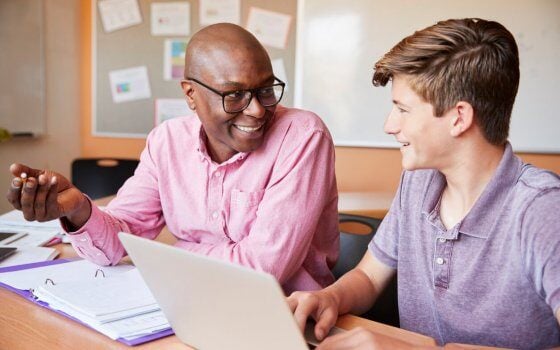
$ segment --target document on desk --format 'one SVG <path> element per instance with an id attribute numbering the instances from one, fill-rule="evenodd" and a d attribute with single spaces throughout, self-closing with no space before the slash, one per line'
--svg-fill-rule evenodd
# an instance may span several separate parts
<path id="1" fill-rule="evenodd" d="M 77 260 L 70 262 L 61 264 L 47 265 L 30 269 L 0 273 L 0 282 L 17 289 L 24 290 L 33 289 L 40 285 L 44 284 L 47 279 L 51 280 L 56 284 L 60 284 L 70 282 L 80 283 L 81 281 L 93 279 L 98 268 L 104 271 L 106 277 L 125 272 L 135 268 L 131 265 L 121 265 L 109 267 L 101 267 L 85 260 Z"/>
<path id="2" fill-rule="evenodd" d="M 23 216 L 22 212 L 17 210 L 13 210 L 0 216 L 0 231 L 24 233 L 25 236 L 9 244 L 18 247 L 36 247 L 45 245 L 56 237 L 60 237 L 64 232 L 60 224 L 59 220 L 54 220 L 46 222 L 27 221 Z"/>
<path id="3" fill-rule="evenodd" d="M 20 226 L 31 227 L 35 227 L 41 229 L 48 228 L 62 230 L 62 228 L 58 219 L 53 220 L 45 222 L 31 221 L 27 221 L 24 217 L 22 212 L 15 209 L 4 214 L 0 215 L 0 224 L 3 225 L 15 226 L 20 227 Z"/>
<path id="4" fill-rule="evenodd" d="M 133 339 L 170 329 L 170 325 L 160 309 L 137 269 L 130 265 L 121 265 L 110 267 L 100 267 L 83 259 L 71 262 L 16 271 L 0 273 L 0 282 L 17 289 L 32 289 L 36 301 L 47 303 L 49 308 L 63 313 L 114 339 Z"/>
<path id="5" fill-rule="evenodd" d="M 54 259 L 58 255 L 58 251 L 53 248 L 30 246 L 32 247 L 21 247 L 13 245 L 12 247 L 16 247 L 17 251 L 12 255 L 6 259 L 0 262 L 0 267 L 12 266 L 42 261 L 46 261 Z"/>

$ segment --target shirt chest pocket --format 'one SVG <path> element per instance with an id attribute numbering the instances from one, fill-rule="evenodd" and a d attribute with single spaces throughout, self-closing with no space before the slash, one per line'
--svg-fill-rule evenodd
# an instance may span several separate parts
<path id="1" fill-rule="evenodd" d="M 252 192 L 245 192 L 234 188 L 231 193 L 229 211 L 227 221 L 227 228 L 229 236 L 233 241 L 238 242 L 247 236 L 256 219 L 257 209 L 264 195 L 265 190 L 261 190 Z"/>

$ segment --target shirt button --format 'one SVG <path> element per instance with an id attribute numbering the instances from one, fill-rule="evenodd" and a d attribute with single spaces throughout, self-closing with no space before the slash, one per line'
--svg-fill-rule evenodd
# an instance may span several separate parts
<path id="1" fill-rule="evenodd" d="M 218 213 L 219 212 L 215 211 L 212 213 L 212 218 L 215 219 L 219 218 L 218 217 Z"/>
<path id="2" fill-rule="evenodd" d="M 439 242 L 443 243 L 447 241 L 446 240 L 445 238 L 439 238 L 439 240 L 438 238 Z"/>
<path id="3" fill-rule="evenodd" d="M 79 240 L 82 242 L 86 242 L 89 240 L 87 238 L 83 238 Z"/>
<path id="4" fill-rule="evenodd" d="M 445 260 L 444 259 L 440 257 L 441 258 L 437 258 L 436 261 L 437 264 L 440 265 L 444 264 Z"/>
<path id="5" fill-rule="evenodd" d="M 219 172 L 217 172 L 213 175 L 216 177 L 220 177 L 221 175 L 221 173 Z"/>

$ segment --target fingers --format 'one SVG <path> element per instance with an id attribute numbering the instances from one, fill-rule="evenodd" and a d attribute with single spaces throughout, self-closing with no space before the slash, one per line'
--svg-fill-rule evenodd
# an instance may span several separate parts
<path id="1" fill-rule="evenodd" d="M 319 344 L 316 350 L 337 350 L 352 349 L 356 350 L 395 349 L 407 350 L 408 349 L 415 349 L 415 346 L 405 341 L 385 335 L 374 333 L 361 327 L 357 327 L 351 330 L 329 337 Z"/>
<path id="2" fill-rule="evenodd" d="M 6 198 L 11 205 L 16 209 L 21 210 L 21 204 L 20 199 L 22 190 L 23 182 L 21 178 L 19 177 L 15 177 L 12 181 L 9 189 L 6 195 Z"/>
<path id="3" fill-rule="evenodd" d="M 42 173 L 42 170 L 34 169 L 19 163 L 15 163 L 10 166 L 10 171 L 14 177 L 20 177 L 22 173 L 24 173 L 28 175 L 26 176 L 38 178 L 37 177 Z"/>
<path id="4" fill-rule="evenodd" d="M 58 184 L 57 177 L 55 176 L 50 179 L 50 187 L 47 193 L 46 200 L 46 222 L 57 218 L 61 215 L 58 207 L 57 199 L 58 195 L 58 188 L 57 190 Z"/>
<path id="5" fill-rule="evenodd" d="M 22 174 L 22 176 L 14 178 L 12 181 L 6 197 L 15 209 L 21 210 L 25 219 L 29 221 L 37 220 L 42 222 L 51 220 L 57 218 L 59 214 L 57 199 L 58 195 L 57 190 L 57 178 L 48 176 L 44 174 L 40 174 L 38 178 L 25 176 L 27 174 Z"/>
<path id="6" fill-rule="evenodd" d="M 371 333 L 359 327 L 353 329 L 346 332 L 331 336 L 322 341 L 317 348 L 317 350 L 328 350 L 335 349 L 339 350 L 350 349 L 375 349 L 375 344 L 373 344 L 373 340 L 368 338 L 373 336 Z"/>
<path id="7" fill-rule="evenodd" d="M 293 293 L 287 298 L 286 299 L 288 305 L 292 313 L 296 310 L 298 303 L 297 296 L 294 295 L 298 293 L 296 292 L 294 293 Z"/>
<path id="8" fill-rule="evenodd" d="M 26 220 L 31 221 L 35 220 L 35 198 L 37 187 L 37 178 L 30 177 L 25 182 L 22 187 L 20 203 L 21 203 L 21 209 Z"/>
<path id="9" fill-rule="evenodd" d="M 34 202 L 34 206 L 35 220 L 42 222 L 51 220 L 56 217 L 53 212 L 53 210 L 57 212 L 56 201 L 56 184 L 54 187 L 54 194 L 53 189 L 52 179 L 57 179 L 54 177 L 50 180 L 45 174 L 40 174 L 37 180 L 38 185 Z M 53 208 L 53 201 L 54 200 L 55 205 Z M 50 199 L 48 198 L 50 195 Z"/>
<path id="10" fill-rule="evenodd" d="M 316 318 L 317 322 L 314 329 L 315 335 L 318 340 L 323 340 L 335 324 L 338 317 L 338 313 L 336 309 L 331 307 L 326 307 Z"/>
<path id="11" fill-rule="evenodd" d="M 306 323 L 308 318 L 315 310 L 318 306 L 318 302 L 316 297 L 314 297 L 312 293 L 306 292 L 293 292 L 288 299 L 288 303 L 293 313 L 297 324 L 301 331 L 304 332 Z"/>
<path id="12" fill-rule="evenodd" d="M 308 318 L 311 316 L 316 322 L 314 329 L 315 337 L 319 340 L 323 340 L 336 322 L 338 315 L 338 306 L 335 300 L 327 293 L 324 290 L 315 292 L 294 292 L 288 299 L 288 304 L 294 315 L 297 324 L 303 333 Z"/>

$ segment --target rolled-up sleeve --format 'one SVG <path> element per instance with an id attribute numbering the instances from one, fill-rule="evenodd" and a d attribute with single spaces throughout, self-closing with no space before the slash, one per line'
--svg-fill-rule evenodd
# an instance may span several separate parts
<path id="1" fill-rule="evenodd" d="M 156 168 L 151 151 L 151 140 L 154 136 L 152 132 L 148 138 L 147 145 L 142 153 L 140 162 L 133 176 L 127 180 L 116 196 L 103 211 L 92 203 L 92 213 L 85 225 L 75 232 L 68 232 L 69 239 L 79 256 L 101 265 L 117 264 L 126 253 L 117 236 L 117 232 L 125 232 L 152 239 L 157 236 L 165 224 L 162 213 L 158 189 Z"/>

